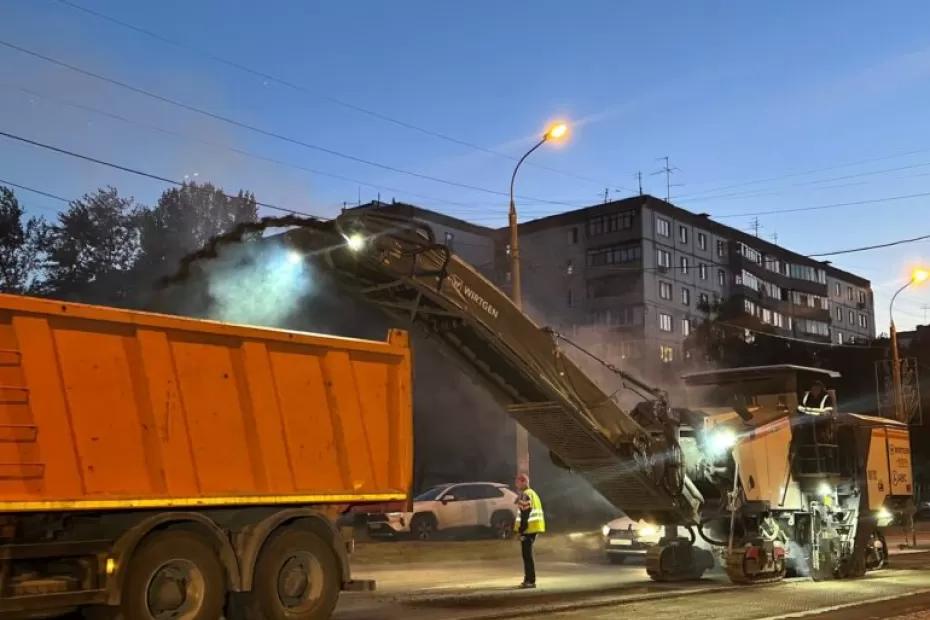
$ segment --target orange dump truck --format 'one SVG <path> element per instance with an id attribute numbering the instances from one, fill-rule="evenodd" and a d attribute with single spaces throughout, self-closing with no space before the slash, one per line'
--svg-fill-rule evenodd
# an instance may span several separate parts
<path id="1" fill-rule="evenodd" d="M 357 504 L 403 501 L 408 497 L 412 464 L 411 361 L 407 333 L 391 330 L 386 343 L 235 325 L 0 294 L 0 617 L 37 617 L 85 607 L 94 615 L 135 619 L 217 620 L 221 618 L 310 619 L 329 618 L 340 590 L 371 585 L 351 580 L 347 557 L 351 546 L 334 523 L 339 514 Z"/>

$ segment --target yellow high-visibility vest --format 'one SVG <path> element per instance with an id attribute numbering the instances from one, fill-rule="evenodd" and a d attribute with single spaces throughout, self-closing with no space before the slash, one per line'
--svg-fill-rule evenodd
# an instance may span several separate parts
<path id="1" fill-rule="evenodd" d="M 525 489 L 524 494 L 530 499 L 531 509 L 527 521 L 526 534 L 536 534 L 545 532 L 545 520 L 544 513 L 541 501 L 537 493 L 531 489 Z M 522 515 L 518 510 L 514 531 L 519 533 L 522 522 Z"/>

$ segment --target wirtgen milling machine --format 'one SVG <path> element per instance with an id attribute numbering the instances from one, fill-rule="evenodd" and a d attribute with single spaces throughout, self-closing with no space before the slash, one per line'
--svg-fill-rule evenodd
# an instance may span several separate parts
<path id="1" fill-rule="evenodd" d="M 557 333 L 539 327 L 494 285 L 436 241 L 429 226 L 373 211 L 347 212 L 332 222 L 307 222 L 284 237 L 290 245 L 312 256 L 351 292 L 401 320 L 418 325 L 499 399 L 511 416 L 551 450 L 554 461 L 585 477 L 604 497 L 635 520 L 644 519 L 664 526 L 665 537 L 646 559 L 649 576 L 660 581 L 697 578 L 714 565 L 714 554 L 696 544 L 699 536 L 713 546 L 734 582 L 751 583 L 782 579 L 791 569 L 820 578 L 854 576 L 884 565 L 886 555 L 878 521 L 908 507 L 912 488 L 907 427 L 888 420 L 832 411 L 805 413 L 798 412 L 798 382 L 819 371 L 793 367 L 752 368 L 690 375 L 691 402 L 672 408 L 664 392 L 616 369 L 620 381 L 645 399 L 631 411 L 624 410 L 562 352 L 563 340 Z"/>

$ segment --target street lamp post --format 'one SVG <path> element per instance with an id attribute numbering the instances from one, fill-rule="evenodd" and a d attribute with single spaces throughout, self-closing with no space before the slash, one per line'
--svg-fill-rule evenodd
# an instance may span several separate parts
<path id="1" fill-rule="evenodd" d="M 893 312 L 894 303 L 898 295 L 913 284 L 925 282 L 930 276 L 930 271 L 922 269 L 915 269 L 906 283 L 893 294 L 889 305 L 890 333 L 892 356 L 892 376 L 894 395 L 895 416 L 898 420 L 906 423 L 904 407 L 903 390 L 901 380 L 901 374 L 899 350 Z"/>
<path id="2" fill-rule="evenodd" d="M 562 139 L 567 134 L 568 128 L 564 123 L 557 123 L 549 128 L 543 135 L 541 139 L 519 159 L 513 171 L 510 186 L 509 219 L 510 245 L 511 279 L 511 298 L 517 308 L 522 310 L 522 294 L 517 216 L 514 195 L 514 189 L 516 176 L 519 169 L 527 157 L 548 141 Z M 518 423 L 516 427 L 516 456 L 518 473 L 529 474 L 529 447 L 527 431 Z"/>

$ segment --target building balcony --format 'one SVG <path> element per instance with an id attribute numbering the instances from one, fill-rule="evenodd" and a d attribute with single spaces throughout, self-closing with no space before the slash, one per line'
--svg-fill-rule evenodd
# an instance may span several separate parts
<path id="1" fill-rule="evenodd" d="M 745 270 L 761 279 L 774 284 L 784 290 L 791 290 L 826 297 L 828 296 L 828 287 L 826 283 L 821 283 L 795 278 L 767 269 L 765 265 L 760 264 L 748 259 L 740 254 L 733 254 L 731 258 L 731 264 L 734 271 Z"/>

